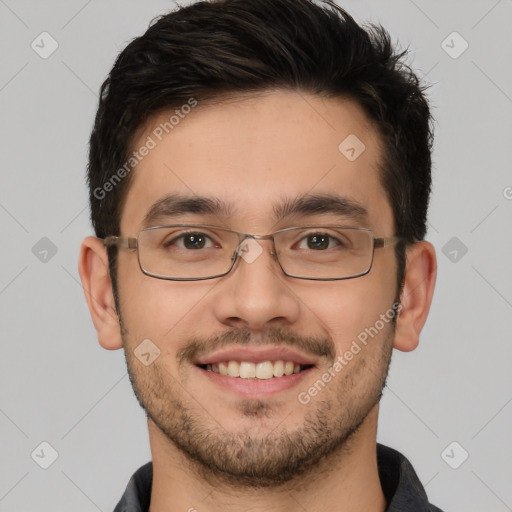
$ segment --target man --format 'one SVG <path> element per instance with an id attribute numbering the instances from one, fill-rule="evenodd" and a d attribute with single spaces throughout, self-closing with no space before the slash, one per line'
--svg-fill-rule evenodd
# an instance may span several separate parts
<path id="1" fill-rule="evenodd" d="M 415 349 L 429 310 L 435 282 L 435 249 L 424 238 L 430 188 L 431 120 L 428 104 L 416 77 L 395 52 L 384 28 L 364 29 L 333 3 L 316 4 L 309 0 L 224 0 L 195 3 L 159 18 L 142 37 L 134 39 L 119 56 L 103 87 L 91 140 L 88 174 L 93 225 L 97 236 L 84 239 L 78 266 L 100 345 L 109 350 L 124 348 L 129 375 L 138 401 L 147 414 L 152 461 L 136 471 L 115 511 L 129 512 L 266 510 L 279 511 L 434 511 L 410 463 L 400 453 L 376 443 L 378 410 L 393 348 L 407 352 Z"/>

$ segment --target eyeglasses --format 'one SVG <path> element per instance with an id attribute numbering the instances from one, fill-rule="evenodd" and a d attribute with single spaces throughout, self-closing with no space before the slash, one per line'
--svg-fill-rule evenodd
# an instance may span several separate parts
<path id="1" fill-rule="evenodd" d="M 256 240 L 272 240 L 273 249 L 271 253 L 276 259 L 285 275 L 293 278 L 324 281 L 350 279 L 368 274 L 373 266 L 374 250 L 402 241 L 402 237 L 375 238 L 369 229 L 334 225 L 289 227 L 267 235 L 251 235 L 216 226 L 206 225 L 177 224 L 151 227 L 141 230 L 136 237 L 108 236 L 103 241 L 106 247 L 117 246 L 132 250 L 137 250 L 139 265 L 144 274 L 155 278 L 179 281 L 191 281 L 211 279 L 227 275 L 235 266 L 240 257 L 250 264 L 264 251 Z"/>

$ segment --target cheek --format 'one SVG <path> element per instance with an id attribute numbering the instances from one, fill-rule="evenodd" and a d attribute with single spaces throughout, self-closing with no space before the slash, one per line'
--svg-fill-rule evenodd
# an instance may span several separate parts
<path id="1" fill-rule="evenodd" d="M 381 316 L 386 314 L 392 306 L 395 295 L 394 281 L 390 285 L 388 279 L 383 276 L 378 277 L 378 284 L 376 277 L 368 275 L 360 278 L 330 284 L 322 289 L 318 289 L 307 296 L 301 298 L 313 317 L 312 321 L 317 323 L 320 329 L 324 330 L 333 341 L 338 354 L 343 353 L 359 335 L 376 324 L 380 320 Z"/>
<path id="2" fill-rule="evenodd" d="M 118 284 L 123 322 L 129 334 L 130 339 L 134 342 L 148 338 L 158 345 L 162 352 L 177 352 L 180 343 L 197 333 L 193 331 L 194 327 L 199 325 L 198 319 L 207 299 L 208 293 L 215 283 L 206 281 L 200 285 L 196 283 L 168 281 L 145 276 L 138 267 L 133 268 L 129 265 L 121 266 L 123 270 L 118 273 Z"/>

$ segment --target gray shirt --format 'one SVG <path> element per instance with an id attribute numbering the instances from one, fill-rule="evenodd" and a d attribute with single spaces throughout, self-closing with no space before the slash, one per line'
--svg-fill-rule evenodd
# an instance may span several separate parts
<path id="1" fill-rule="evenodd" d="M 438 508 L 429 503 L 425 491 L 409 461 L 398 451 L 377 443 L 377 458 L 379 475 L 382 487 L 388 505 L 385 512 L 443 512 Z M 113 512 L 148 512 L 150 503 L 153 471 L 152 462 L 148 462 L 137 470 L 132 476 L 122 497 Z"/>

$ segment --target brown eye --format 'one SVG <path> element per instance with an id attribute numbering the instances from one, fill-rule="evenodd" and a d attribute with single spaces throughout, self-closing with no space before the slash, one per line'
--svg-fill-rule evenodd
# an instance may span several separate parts
<path id="1" fill-rule="evenodd" d="M 329 237 L 325 235 L 312 235 L 308 237 L 308 248 L 313 249 L 325 249 L 329 247 Z"/>
<path id="2" fill-rule="evenodd" d="M 333 237 L 327 234 L 323 233 L 313 233 L 304 237 L 299 245 L 299 248 L 306 248 L 310 250 L 318 251 L 322 251 L 341 245 L 339 241 Z M 300 247 L 303 246 L 303 241 L 306 241 L 306 247 Z"/>
<path id="3" fill-rule="evenodd" d="M 204 248 L 207 241 L 207 237 L 200 233 L 192 233 L 184 236 L 183 241 L 185 248 L 190 249 L 199 249 Z"/>
<path id="4" fill-rule="evenodd" d="M 164 248 L 175 247 L 181 249 L 196 250 L 213 247 L 213 243 L 209 236 L 203 233 L 199 232 L 188 232 L 175 237 L 167 241 L 163 244 Z"/>

